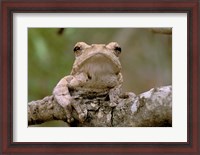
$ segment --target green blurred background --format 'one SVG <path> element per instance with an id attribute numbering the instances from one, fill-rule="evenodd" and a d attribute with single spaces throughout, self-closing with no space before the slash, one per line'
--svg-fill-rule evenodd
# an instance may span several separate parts
<path id="1" fill-rule="evenodd" d="M 107 44 L 114 41 L 119 43 L 122 49 L 122 52 L 120 56 L 122 67 L 122 73 L 124 78 L 123 91 L 133 91 L 136 95 L 155 87 L 167 85 L 172 85 L 172 36 L 164 34 L 156 33 L 147 28 L 65 28 L 62 32 L 60 28 L 29 28 L 28 31 L 28 101 L 37 100 L 51 94 L 53 89 L 61 78 L 67 75 L 69 75 L 74 61 L 74 57 L 73 48 L 76 43 L 82 41 L 88 44 Z"/>

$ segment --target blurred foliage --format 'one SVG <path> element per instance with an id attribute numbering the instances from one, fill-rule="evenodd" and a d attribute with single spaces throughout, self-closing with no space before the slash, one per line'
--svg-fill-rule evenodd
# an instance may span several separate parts
<path id="1" fill-rule="evenodd" d="M 74 58 L 73 48 L 76 42 L 82 41 L 91 44 L 107 44 L 114 41 L 118 42 L 122 48 L 122 52 L 120 56 L 122 67 L 122 73 L 124 78 L 123 91 L 131 91 L 137 94 L 144 92 L 153 87 L 168 85 L 172 85 L 172 39 L 171 35 L 160 34 L 152 32 L 150 29 L 144 28 L 66 28 L 61 30 L 60 28 L 29 28 L 28 31 L 28 99 L 29 101 L 41 99 L 46 96 L 51 94 L 53 89 L 59 80 L 63 77 L 70 74 Z"/>

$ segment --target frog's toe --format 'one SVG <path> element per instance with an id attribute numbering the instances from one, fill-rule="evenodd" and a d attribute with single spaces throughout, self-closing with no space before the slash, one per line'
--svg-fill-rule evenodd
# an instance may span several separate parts
<path id="1" fill-rule="evenodd" d="M 111 107 L 116 107 L 117 105 L 118 104 L 114 102 L 110 102 L 109 105 Z"/>
<path id="2" fill-rule="evenodd" d="M 79 120 L 80 122 L 84 122 L 86 120 L 87 116 L 88 115 L 84 113 L 80 113 L 82 114 L 79 114 Z"/>
<path id="3" fill-rule="evenodd" d="M 67 118 L 67 122 L 70 123 L 72 123 L 74 120 L 74 118 L 70 117 L 71 118 Z"/>

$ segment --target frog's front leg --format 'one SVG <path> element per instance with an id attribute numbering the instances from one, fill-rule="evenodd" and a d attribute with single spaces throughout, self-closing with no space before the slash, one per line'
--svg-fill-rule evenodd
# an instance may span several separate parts
<path id="1" fill-rule="evenodd" d="M 73 107 L 76 111 L 78 115 L 79 121 L 82 122 L 86 119 L 87 115 L 87 110 L 86 108 L 82 108 L 80 105 L 80 103 L 82 99 L 83 98 L 81 98 L 78 96 L 74 96 L 73 98 L 72 105 Z M 68 85 L 70 88 L 75 88 L 82 87 L 88 80 L 88 76 L 87 74 L 82 72 L 83 73 L 76 74 L 76 76 L 74 76 L 72 80 L 71 79 Z"/>
<path id="2" fill-rule="evenodd" d="M 60 104 L 64 109 L 66 114 L 68 124 L 69 122 L 70 124 L 73 120 L 72 115 L 72 105 L 71 107 L 72 98 L 69 91 L 68 86 L 69 82 L 73 79 L 73 76 L 67 76 L 63 78 L 58 82 L 58 83 L 54 89 L 53 92 L 54 99 L 58 102 L 56 103 Z"/>
<path id="3" fill-rule="evenodd" d="M 115 87 L 111 89 L 110 89 L 109 93 L 110 103 L 110 107 L 114 107 L 117 106 L 120 96 L 121 92 L 121 85 L 119 85 Z"/>
<path id="4" fill-rule="evenodd" d="M 110 89 L 109 93 L 110 105 L 112 107 L 118 106 L 117 105 L 119 101 L 120 97 L 120 96 L 122 92 L 122 89 L 123 77 L 121 73 L 119 73 L 118 76 L 118 83 L 114 88 Z"/>
<path id="5" fill-rule="evenodd" d="M 72 106 L 75 109 L 79 117 L 79 119 L 82 123 L 83 122 L 87 114 L 83 113 L 83 111 L 81 109 L 79 104 L 75 104 L 76 101 L 75 101 L 74 97 L 72 97 L 69 91 L 69 87 L 74 88 L 80 85 L 81 85 L 83 79 L 78 78 L 78 76 L 76 77 L 70 75 L 61 79 L 54 89 L 53 91 L 53 95 L 55 99 L 58 103 L 59 104 L 63 107 L 66 113 L 67 121 L 68 122 L 70 123 L 73 122 L 74 118 L 72 116 Z"/>

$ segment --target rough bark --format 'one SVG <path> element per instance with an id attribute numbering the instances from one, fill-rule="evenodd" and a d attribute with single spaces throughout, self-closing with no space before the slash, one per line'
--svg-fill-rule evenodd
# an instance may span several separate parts
<path id="1" fill-rule="evenodd" d="M 77 113 L 73 109 L 73 114 L 75 121 L 68 126 L 87 127 L 172 127 L 172 86 L 164 86 L 159 88 L 153 88 L 150 90 L 137 96 L 131 96 L 122 98 L 119 100 L 119 104 L 115 107 L 111 107 L 107 98 L 105 97 L 92 98 L 92 99 L 86 97 L 79 99 L 77 99 L 75 104 L 80 104 L 83 110 L 87 110 L 87 116 L 86 120 L 82 123 L 78 121 Z M 61 120 L 66 121 L 66 115 L 63 109 L 54 99 L 52 95 L 48 96 L 41 100 L 33 101 L 28 103 L 28 121 L 29 125 L 35 124 L 39 124 L 47 121 L 54 120 Z"/>

